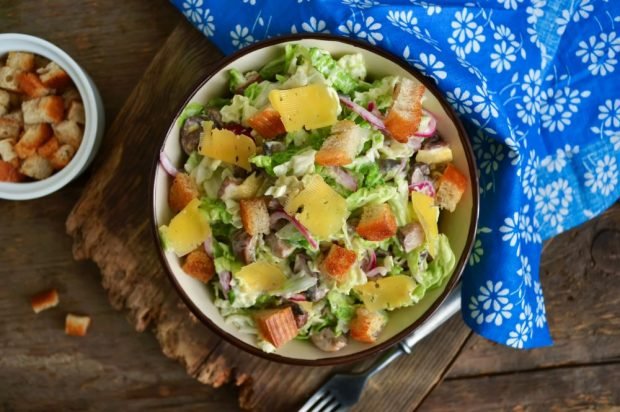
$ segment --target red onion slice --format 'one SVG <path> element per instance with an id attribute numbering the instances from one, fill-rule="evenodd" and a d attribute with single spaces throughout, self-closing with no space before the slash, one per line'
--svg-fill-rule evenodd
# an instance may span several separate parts
<path id="1" fill-rule="evenodd" d="M 340 167 L 330 167 L 329 169 L 336 182 L 342 186 L 346 189 L 355 192 L 358 188 L 358 184 L 355 178 L 348 173 L 347 171 Z"/>
<path id="2" fill-rule="evenodd" d="M 367 278 L 372 278 L 378 276 L 383 276 L 387 275 L 388 271 L 388 269 L 384 267 L 380 266 L 379 266 L 375 268 L 366 273 Z"/>
<path id="3" fill-rule="evenodd" d="M 385 126 L 382 120 L 374 114 L 368 110 L 354 102 L 347 96 L 339 95 L 340 101 L 347 107 L 359 115 L 365 120 L 369 122 L 374 127 L 382 131 L 386 130 Z"/>
<path id="4" fill-rule="evenodd" d="M 366 252 L 367 256 L 362 260 L 361 265 L 361 269 L 365 272 L 372 270 L 376 267 L 376 255 L 374 251 L 375 250 L 369 249 Z"/>
<path id="5" fill-rule="evenodd" d="M 242 124 L 234 123 L 228 123 L 223 126 L 223 128 L 229 130 L 238 135 L 245 135 L 249 137 L 252 137 L 251 132 L 252 130 L 241 125 Z"/>
<path id="6" fill-rule="evenodd" d="M 289 296 L 289 300 L 297 302 L 306 301 L 307 301 L 307 299 L 305 295 L 300 293 L 299 294 L 295 294 L 290 297 Z"/>
<path id="7" fill-rule="evenodd" d="M 179 172 L 175 166 L 172 163 L 165 153 L 162 150 L 159 157 L 160 163 L 163 168 L 166 172 L 168 174 L 173 177 L 175 177 Z"/>
<path id="8" fill-rule="evenodd" d="M 208 256 L 212 258 L 213 258 L 214 251 L 213 248 L 213 238 L 210 234 L 204 242 L 204 249 Z"/>
<path id="9" fill-rule="evenodd" d="M 270 219 L 270 225 L 274 224 L 278 219 L 284 219 L 296 226 L 296 227 L 304 237 L 310 244 L 312 248 L 317 249 L 319 247 L 318 243 L 312 236 L 309 232 L 307 228 L 306 228 L 296 219 L 283 211 L 276 211 L 271 214 Z"/>
<path id="10" fill-rule="evenodd" d="M 424 138 L 433 136 L 434 135 L 436 130 L 437 120 L 435 116 L 430 112 L 424 109 L 423 110 L 424 115 L 428 116 L 429 118 L 428 124 L 426 126 L 423 130 L 418 130 L 414 135 L 418 137 L 424 137 Z"/>
<path id="11" fill-rule="evenodd" d="M 409 188 L 410 191 L 414 191 L 423 193 L 431 197 L 435 197 L 436 192 L 431 182 L 427 181 L 424 181 L 416 183 L 410 185 Z"/>
<path id="12" fill-rule="evenodd" d="M 218 272 L 219 281 L 223 291 L 226 294 L 230 291 L 231 287 L 232 274 L 228 271 L 224 271 L 219 273 Z"/>

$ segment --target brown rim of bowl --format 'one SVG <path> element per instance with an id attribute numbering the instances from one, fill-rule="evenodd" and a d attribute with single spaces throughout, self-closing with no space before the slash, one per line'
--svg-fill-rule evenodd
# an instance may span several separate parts
<path id="1" fill-rule="evenodd" d="M 382 343 L 353 354 L 331 358 L 311 359 L 297 359 L 265 352 L 240 340 L 234 336 L 224 331 L 200 311 L 181 287 L 172 272 L 161 246 L 155 214 L 154 184 L 159 162 L 158 152 L 155 158 L 150 177 L 151 227 L 161 261 L 174 288 L 194 315 L 224 340 L 254 355 L 270 360 L 282 363 L 305 366 L 323 366 L 343 364 L 360 360 L 383 351 L 398 343 L 420 326 L 441 304 L 460 279 L 471 251 L 478 222 L 479 200 L 479 184 L 475 160 L 469 139 L 463 125 L 432 80 L 421 73 L 400 58 L 386 51 L 366 43 L 348 38 L 325 34 L 296 34 L 276 37 L 255 43 L 226 57 L 203 79 L 194 87 L 177 112 L 159 147 L 160 152 L 179 116 L 196 92 L 200 88 L 227 65 L 247 54 L 266 47 L 307 39 L 334 41 L 365 49 L 397 64 L 425 85 L 438 99 L 441 105 L 455 125 L 464 148 L 471 180 L 472 192 L 472 200 L 471 223 L 464 250 L 443 292 L 419 318 L 404 330 Z"/>

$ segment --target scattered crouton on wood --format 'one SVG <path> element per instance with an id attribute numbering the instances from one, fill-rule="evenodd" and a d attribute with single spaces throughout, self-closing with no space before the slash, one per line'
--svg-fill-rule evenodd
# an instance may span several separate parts
<path id="1" fill-rule="evenodd" d="M 274 109 L 269 107 L 252 116 L 247 121 L 248 123 L 258 134 L 267 139 L 272 139 L 287 132 L 281 120 L 280 114 Z"/>
<path id="2" fill-rule="evenodd" d="M 70 336 L 79 336 L 81 337 L 86 335 L 91 319 L 89 316 L 82 316 L 71 314 L 67 314 L 65 322 L 65 333 Z"/>
<path id="3" fill-rule="evenodd" d="M 54 134 L 58 139 L 61 144 L 68 144 L 72 146 L 77 149 L 80 145 L 82 140 L 83 135 L 83 131 L 79 125 L 75 121 L 69 120 L 65 120 L 61 122 L 53 125 Z"/>
<path id="4" fill-rule="evenodd" d="M 67 120 L 73 121 L 84 126 L 85 122 L 85 112 L 84 107 L 82 103 L 78 101 L 71 101 L 69 104 L 67 114 Z"/>
<path id="5" fill-rule="evenodd" d="M 393 101 L 391 106 L 385 119 L 385 125 L 393 138 L 402 143 L 406 143 L 418 130 L 422 116 L 422 97 L 425 91 L 425 86 L 416 81 L 405 78 L 402 78 L 396 86 L 393 95 Z"/>
<path id="6" fill-rule="evenodd" d="M 179 212 L 194 199 L 198 198 L 199 194 L 198 189 L 193 181 L 187 173 L 177 173 L 169 190 L 168 200 L 170 208 L 175 212 Z"/>
<path id="7" fill-rule="evenodd" d="M 365 239 L 375 241 L 380 241 L 391 237 L 395 235 L 397 231 L 397 225 L 396 220 L 390 206 L 386 203 L 382 204 L 369 204 L 364 207 L 361 219 L 356 229 L 358 234 Z"/>
<path id="8" fill-rule="evenodd" d="M 46 96 L 44 97 L 38 98 L 22 102 L 22 110 L 24 118 L 24 122 L 27 124 L 44 123 L 57 123 L 62 121 L 64 117 L 64 102 L 60 96 Z"/>
<path id="9" fill-rule="evenodd" d="M 441 208 L 453 212 L 455 209 L 467 187 L 467 178 L 450 162 L 439 179 L 438 184 L 438 188 L 436 196 L 436 203 Z"/>
<path id="10" fill-rule="evenodd" d="M 19 182 L 23 180 L 23 175 L 19 173 L 16 167 L 11 163 L 0 160 L 0 182 Z"/>
<path id="11" fill-rule="evenodd" d="M 53 170 L 52 166 L 48 160 L 42 157 L 37 154 L 35 154 L 25 159 L 21 166 L 19 171 L 23 174 L 36 180 L 40 180 L 44 179 L 48 177 L 52 174 Z"/>
<path id="12" fill-rule="evenodd" d="M 20 90 L 18 80 L 18 76 L 20 72 L 19 70 L 6 66 L 0 68 L 0 88 L 15 92 L 19 92 Z"/>
<path id="13" fill-rule="evenodd" d="M 347 249 L 333 243 L 327 255 L 320 265 L 320 270 L 329 276 L 337 280 L 343 280 L 345 276 L 350 270 L 357 260 L 357 254 L 353 251 Z"/>
<path id="14" fill-rule="evenodd" d="M 57 89 L 61 89 L 67 86 L 71 83 L 71 80 L 67 73 L 57 64 L 55 62 L 51 62 L 43 68 L 38 69 L 37 72 L 40 76 L 42 83 L 46 86 L 50 88 Z"/>
<path id="15" fill-rule="evenodd" d="M 369 131 L 358 126 L 353 122 L 349 120 L 341 120 L 332 127 L 331 134 L 323 143 L 315 158 L 316 163 L 323 166 L 340 166 L 350 164 L 358 153 L 361 148 L 361 141 Z"/>
<path id="16" fill-rule="evenodd" d="M 286 307 L 259 311 L 253 316 L 256 322 L 261 336 L 277 348 L 282 346 L 297 336 L 298 332 L 297 326 L 291 306 Z"/>
<path id="17" fill-rule="evenodd" d="M 11 118 L 6 118 L 8 117 L 4 116 L 0 118 L 0 140 L 5 139 L 13 139 L 17 140 L 19 136 L 21 130 L 21 126 L 19 122 Z"/>
<path id="18" fill-rule="evenodd" d="M 182 267 L 185 273 L 205 283 L 209 282 L 215 274 L 215 269 L 213 261 L 203 249 L 197 249 L 188 254 Z"/>
<path id="19" fill-rule="evenodd" d="M 51 89 L 47 88 L 41 81 L 37 75 L 33 73 L 23 72 L 18 75 L 18 81 L 21 91 L 30 97 L 34 98 L 41 97 L 45 96 L 51 93 Z"/>
<path id="20" fill-rule="evenodd" d="M 374 343 L 383 329 L 387 322 L 387 318 L 382 312 L 372 312 L 364 308 L 357 308 L 355 316 L 349 325 L 351 338 L 358 341 L 368 343 Z"/>
<path id="21" fill-rule="evenodd" d="M 262 198 L 257 198 L 253 199 L 240 199 L 240 213 L 244 229 L 251 237 L 259 234 L 268 234 L 270 230 L 269 215 L 265 200 Z"/>
<path id="22" fill-rule="evenodd" d="M 57 149 L 48 159 L 51 165 L 55 170 L 59 170 L 64 168 L 72 159 L 76 151 L 72 145 L 64 144 Z"/>
<path id="23" fill-rule="evenodd" d="M 7 162 L 11 164 L 15 167 L 19 167 L 19 159 L 15 151 L 14 147 L 16 143 L 14 139 L 5 139 L 0 141 L 0 160 Z"/>
<path id="24" fill-rule="evenodd" d="M 31 298 L 31 306 L 35 313 L 39 313 L 44 310 L 49 309 L 58 305 L 59 301 L 59 297 L 56 289 L 50 289 L 37 294 Z"/>
<path id="25" fill-rule="evenodd" d="M 34 54 L 27 52 L 9 52 L 7 57 L 6 66 L 18 70 L 28 72 L 33 71 L 35 67 L 35 58 Z"/>
<path id="26" fill-rule="evenodd" d="M 26 129 L 15 146 L 15 150 L 20 159 L 24 159 L 31 156 L 36 153 L 37 149 L 45 143 L 52 135 L 52 131 L 49 125 L 45 123 L 40 123 L 26 128 Z"/>

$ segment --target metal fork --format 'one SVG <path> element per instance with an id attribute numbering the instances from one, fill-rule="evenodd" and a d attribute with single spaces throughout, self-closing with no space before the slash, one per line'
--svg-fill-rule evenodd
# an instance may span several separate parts
<path id="1" fill-rule="evenodd" d="M 358 402 L 365 386 L 370 377 L 383 369 L 403 354 L 410 354 L 417 343 L 436 329 L 453 315 L 458 312 L 461 306 L 461 287 L 459 283 L 451 292 L 439 308 L 419 327 L 410 335 L 402 341 L 394 348 L 387 352 L 365 371 L 354 373 L 335 374 L 322 385 L 306 402 L 298 412 L 326 412 L 345 411 Z"/>

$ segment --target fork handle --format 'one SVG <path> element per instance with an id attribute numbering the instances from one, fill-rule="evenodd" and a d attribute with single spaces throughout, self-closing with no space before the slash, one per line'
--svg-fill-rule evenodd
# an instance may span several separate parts
<path id="1" fill-rule="evenodd" d="M 365 372 L 369 378 L 380 371 L 397 358 L 404 354 L 410 354 L 414 346 L 421 340 L 427 336 L 460 310 L 461 304 L 461 284 L 459 283 L 450 293 L 443 303 L 439 307 L 430 317 L 411 334 L 402 341 L 394 348 L 388 351 L 382 356 L 369 368 Z"/>

